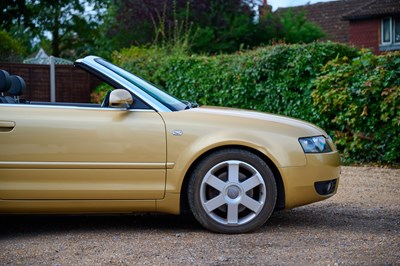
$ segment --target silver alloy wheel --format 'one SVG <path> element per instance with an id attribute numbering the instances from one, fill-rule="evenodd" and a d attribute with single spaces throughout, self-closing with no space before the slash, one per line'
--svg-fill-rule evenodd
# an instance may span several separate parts
<path id="1" fill-rule="evenodd" d="M 242 161 L 234 160 L 227 160 L 212 167 L 206 174 L 202 180 L 200 190 L 200 200 L 206 214 L 216 222 L 223 225 L 234 226 L 245 224 L 256 218 L 258 214 L 262 211 L 266 198 L 266 186 L 264 180 L 259 172 L 251 165 Z"/>

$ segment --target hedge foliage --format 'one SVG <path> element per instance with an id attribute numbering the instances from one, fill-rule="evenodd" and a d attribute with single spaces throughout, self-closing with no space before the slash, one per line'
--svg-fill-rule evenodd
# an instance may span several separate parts
<path id="1" fill-rule="evenodd" d="M 384 56 L 376 56 L 365 50 L 357 57 L 351 60 L 345 57 L 332 60 L 325 65 L 320 76 L 316 82 L 316 88 L 312 94 L 315 107 L 324 119 L 320 123 L 334 134 L 338 148 L 343 152 L 344 159 L 362 162 L 400 163 L 400 52 L 388 54 Z"/>
<path id="2" fill-rule="evenodd" d="M 400 144 L 398 139 L 388 138 L 388 132 L 399 133 L 399 62 L 399 54 L 378 57 L 346 45 L 327 42 L 302 45 L 298 44 L 290 45 L 281 44 L 233 54 L 212 56 L 188 55 L 155 47 L 145 48 L 132 47 L 113 54 L 113 61 L 122 67 L 158 85 L 173 95 L 186 100 L 196 101 L 202 105 L 228 106 L 286 115 L 315 123 L 334 135 L 344 159 L 349 161 L 395 163 L 399 161 Z M 361 94 L 364 100 L 355 96 Z M 341 95 L 350 93 L 352 97 Z"/>

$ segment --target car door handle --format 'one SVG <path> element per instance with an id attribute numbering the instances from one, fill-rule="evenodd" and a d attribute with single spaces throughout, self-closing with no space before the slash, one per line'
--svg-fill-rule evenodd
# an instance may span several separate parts
<path id="1" fill-rule="evenodd" d="M 15 126 L 16 125 L 15 122 L 11 121 L 0 121 L 0 132 L 8 132 L 12 130 Z"/>

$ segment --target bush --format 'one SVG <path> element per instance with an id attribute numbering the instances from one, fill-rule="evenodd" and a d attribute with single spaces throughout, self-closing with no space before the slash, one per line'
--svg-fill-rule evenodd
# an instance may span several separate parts
<path id="1" fill-rule="evenodd" d="M 93 103 L 101 104 L 103 100 L 108 92 L 109 91 L 114 89 L 109 85 L 106 83 L 102 83 L 91 92 L 90 97 L 90 102 Z"/>
<path id="2" fill-rule="evenodd" d="M 357 50 L 341 44 L 327 43 L 314 43 L 306 45 L 278 45 L 265 47 L 250 51 L 227 55 L 207 56 L 194 55 L 190 56 L 154 47 L 148 49 L 133 47 L 114 54 L 114 62 L 119 65 L 158 85 L 177 97 L 188 100 L 194 100 L 203 105 L 221 105 L 270 112 L 290 116 L 315 122 L 319 120 L 313 108 L 311 93 L 315 86 L 313 82 L 324 65 L 333 58 L 345 56 L 351 58 L 357 56 Z"/>
<path id="3" fill-rule="evenodd" d="M 400 52 L 377 56 L 368 51 L 362 51 L 358 57 L 351 59 L 344 57 L 333 60 L 324 67 L 322 74 L 316 81 L 317 88 L 312 94 L 317 110 L 324 116 L 323 126 L 331 131 L 337 139 L 336 143 L 343 154 L 345 161 L 396 163 L 400 163 Z"/>
<path id="4" fill-rule="evenodd" d="M 220 105 L 261 111 L 290 116 L 312 122 L 320 126 L 333 135 L 340 150 L 347 161 L 394 163 L 399 160 L 399 140 L 388 137 L 399 135 L 399 53 L 378 57 L 366 52 L 360 54 L 359 50 L 344 44 L 320 43 L 285 45 L 275 45 L 229 55 L 205 56 L 195 55 L 191 56 L 170 50 L 156 47 L 144 48 L 133 47 L 113 54 L 113 59 L 115 63 L 156 84 L 170 93 L 180 98 L 197 102 L 202 105 Z"/>

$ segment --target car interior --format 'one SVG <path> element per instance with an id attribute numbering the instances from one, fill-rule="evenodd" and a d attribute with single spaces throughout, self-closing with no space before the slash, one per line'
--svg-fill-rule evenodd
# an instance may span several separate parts
<path id="1" fill-rule="evenodd" d="M 3 70 L 0 70 L 0 103 L 7 103 L 11 104 L 16 103 L 22 103 L 25 101 L 20 99 L 20 97 L 25 90 L 26 89 L 26 85 L 24 80 L 19 76 L 15 75 L 10 75 L 7 71 Z"/>
<path id="2" fill-rule="evenodd" d="M 60 102 L 53 102 L 31 101 L 26 100 L 21 98 L 21 95 L 25 92 L 26 88 L 26 84 L 23 78 L 17 75 L 11 75 L 5 70 L 0 70 L 0 104 L 4 103 L 7 104 L 31 104 L 42 105 L 65 106 L 85 107 L 98 108 L 106 108 L 111 107 L 109 99 L 112 90 L 108 91 L 101 104 L 91 103 L 82 103 Z M 132 96 L 134 100 L 129 109 L 148 109 L 149 107 L 141 101 L 136 98 L 133 94 Z"/>

